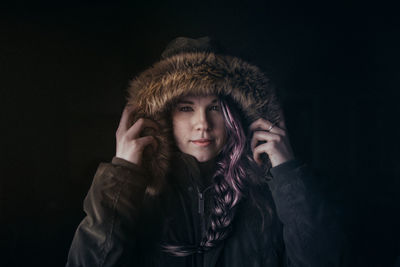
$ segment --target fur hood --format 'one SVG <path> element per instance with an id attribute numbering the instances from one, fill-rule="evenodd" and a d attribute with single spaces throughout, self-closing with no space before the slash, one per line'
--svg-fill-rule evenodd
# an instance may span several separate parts
<path id="1" fill-rule="evenodd" d="M 190 94 L 197 95 L 203 95 L 214 94 L 230 98 L 242 114 L 245 121 L 243 125 L 247 127 L 251 122 L 261 117 L 274 122 L 278 122 L 280 107 L 274 89 L 271 85 L 269 80 L 259 68 L 240 59 L 235 57 L 208 52 L 186 52 L 173 55 L 158 62 L 133 79 L 128 89 L 128 104 L 134 105 L 137 111 L 134 115 L 133 122 L 142 117 L 149 118 L 157 122 L 160 126 L 160 132 L 155 135 L 159 143 L 158 150 L 154 153 L 145 149 L 143 163 L 152 178 L 146 192 L 154 196 L 160 191 L 165 183 L 166 176 L 169 170 L 170 163 L 176 150 L 172 134 L 172 125 L 169 110 L 174 103 L 179 97 Z M 152 134 L 147 128 L 143 135 Z"/>

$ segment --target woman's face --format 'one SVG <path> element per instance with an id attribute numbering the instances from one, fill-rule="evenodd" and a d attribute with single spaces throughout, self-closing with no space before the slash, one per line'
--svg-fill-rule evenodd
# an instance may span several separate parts
<path id="1" fill-rule="evenodd" d="M 178 147 L 182 152 L 193 156 L 200 162 L 205 162 L 217 156 L 225 144 L 226 140 L 226 132 L 223 117 L 218 99 L 214 94 L 209 96 L 186 96 L 179 99 L 177 105 L 173 108 L 172 113 L 173 131 L 176 143 Z"/>

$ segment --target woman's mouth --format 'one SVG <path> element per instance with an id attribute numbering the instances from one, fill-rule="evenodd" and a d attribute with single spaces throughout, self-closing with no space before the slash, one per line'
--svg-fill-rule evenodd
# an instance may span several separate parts
<path id="1" fill-rule="evenodd" d="M 199 139 L 197 140 L 192 140 L 192 141 L 195 145 L 204 147 L 210 145 L 212 141 L 213 140 L 207 139 Z"/>

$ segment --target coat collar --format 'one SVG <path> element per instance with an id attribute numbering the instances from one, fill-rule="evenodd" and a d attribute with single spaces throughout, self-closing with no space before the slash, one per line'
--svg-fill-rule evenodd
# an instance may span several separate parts
<path id="1" fill-rule="evenodd" d="M 216 170 L 217 166 L 217 159 L 215 158 L 206 162 L 198 162 L 196 158 L 188 154 L 181 152 L 177 152 L 174 158 L 171 169 L 171 178 L 174 179 L 174 182 L 181 186 L 186 186 L 184 187 L 193 186 L 197 187 L 200 191 L 204 190 L 212 184 L 212 178 Z"/>

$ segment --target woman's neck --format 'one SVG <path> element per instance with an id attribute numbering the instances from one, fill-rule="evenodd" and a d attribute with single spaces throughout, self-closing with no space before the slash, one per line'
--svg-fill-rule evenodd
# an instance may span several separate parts
<path id="1" fill-rule="evenodd" d="M 213 181 L 213 177 L 217 168 L 217 158 L 214 158 L 208 161 L 204 162 L 199 162 L 194 156 L 181 152 L 180 151 L 180 156 L 183 161 L 186 162 L 188 168 L 196 168 L 190 171 L 195 171 L 196 175 L 195 174 L 196 178 L 202 180 L 197 182 L 201 182 L 204 187 L 207 187 L 211 185 Z M 181 166 L 178 164 L 176 167 L 179 169 Z M 179 162 L 181 161 L 177 161 L 175 162 Z"/>
<path id="2" fill-rule="evenodd" d="M 198 164 L 200 171 L 201 176 L 203 180 L 205 186 L 209 186 L 212 182 L 212 179 L 214 175 L 217 168 L 217 162 L 215 158 L 205 162 L 198 162 Z"/>

